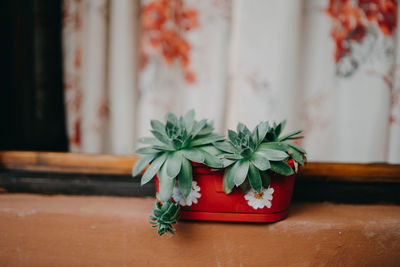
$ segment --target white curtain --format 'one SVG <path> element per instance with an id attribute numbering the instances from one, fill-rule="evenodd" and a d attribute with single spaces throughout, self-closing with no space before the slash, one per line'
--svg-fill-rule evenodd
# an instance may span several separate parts
<path id="1" fill-rule="evenodd" d="M 192 108 L 196 110 L 198 118 L 206 117 L 214 120 L 217 131 L 225 132 L 227 128 L 234 128 L 239 121 L 252 126 L 263 120 L 277 121 L 287 118 L 287 130 L 304 129 L 305 139 L 301 142 L 308 152 L 308 159 L 314 161 L 361 162 L 381 162 L 400 163 L 400 44 L 397 27 L 397 0 L 368 1 L 364 0 L 305 0 L 301 1 L 243 0 L 64 0 L 64 24 L 63 29 L 65 94 L 70 147 L 74 152 L 133 154 L 136 137 L 149 135 L 149 119 L 161 119 L 168 110 L 180 114 Z"/>

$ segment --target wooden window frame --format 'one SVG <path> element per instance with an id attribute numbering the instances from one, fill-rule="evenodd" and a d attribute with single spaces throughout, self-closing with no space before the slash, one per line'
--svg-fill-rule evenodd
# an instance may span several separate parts
<path id="1" fill-rule="evenodd" d="M 12 151 L 0 151 L 0 188 L 5 192 L 26 192 L 55 194 L 59 193 L 72 194 L 98 195 L 135 196 L 154 196 L 154 184 L 150 183 L 140 188 L 140 179 L 131 177 L 131 169 L 139 156 L 125 156 L 105 154 L 87 154 L 60 152 Z M 308 162 L 299 172 L 296 177 L 296 186 L 294 200 L 313 201 L 328 201 L 361 203 L 386 202 L 400 203 L 400 165 L 380 163 L 367 164 L 349 163 L 334 163 Z"/>

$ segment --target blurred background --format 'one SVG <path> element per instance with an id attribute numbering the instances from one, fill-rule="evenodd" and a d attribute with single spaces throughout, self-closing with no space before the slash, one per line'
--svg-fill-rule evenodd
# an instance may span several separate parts
<path id="1" fill-rule="evenodd" d="M 309 160 L 343 162 L 379 162 L 400 163 L 400 41 L 398 33 L 398 2 L 394 0 L 279 0 L 201 0 L 17 0 L 1 2 L 1 18 L 4 31 L 2 43 L 2 87 L 0 95 L 0 148 L 5 149 L 64 151 L 90 153 L 133 154 L 136 147 L 136 138 L 148 135 L 150 119 L 161 119 L 168 110 L 180 114 L 194 107 L 198 119 L 205 117 L 214 120 L 217 131 L 224 133 L 240 121 L 252 127 L 261 121 L 288 121 L 286 131 L 303 128 L 305 137 L 301 145 L 307 150 Z"/>

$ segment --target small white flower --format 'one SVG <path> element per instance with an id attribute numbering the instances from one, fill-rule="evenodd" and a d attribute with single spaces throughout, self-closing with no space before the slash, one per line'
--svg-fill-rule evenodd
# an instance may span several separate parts
<path id="1" fill-rule="evenodd" d="M 248 205 L 254 208 L 255 209 L 261 209 L 265 207 L 271 208 L 271 201 L 273 198 L 272 193 L 273 195 L 274 189 L 272 188 L 264 189 L 263 188 L 261 192 L 258 192 L 251 188 L 245 195 L 244 198 L 248 201 Z"/>
<path id="2" fill-rule="evenodd" d="M 198 186 L 196 181 L 192 181 L 192 187 L 191 191 L 186 199 L 184 197 L 177 186 L 175 185 L 174 189 L 173 190 L 173 196 L 172 196 L 175 202 L 178 203 L 182 206 L 190 206 L 194 203 L 197 204 L 198 202 L 198 200 L 201 196 L 200 192 L 199 194 L 200 188 L 199 186 Z"/>

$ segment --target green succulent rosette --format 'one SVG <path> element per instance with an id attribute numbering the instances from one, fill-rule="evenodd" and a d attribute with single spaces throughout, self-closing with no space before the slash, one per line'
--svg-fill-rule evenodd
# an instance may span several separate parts
<path id="1" fill-rule="evenodd" d="M 252 132 L 242 123 L 238 124 L 236 131 L 228 130 L 228 139 L 224 141 L 214 143 L 214 146 L 223 152 L 219 154 L 224 163 L 225 171 L 223 181 L 223 187 L 225 192 L 229 194 L 235 186 L 240 187 L 244 192 L 248 191 L 250 187 L 259 192 L 264 188 L 268 188 L 270 184 L 270 177 L 271 173 L 277 173 L 283 175 L 291 175 L 295 172 L 286 161 L 291 158 L 297 160 L 302 164 L 304 163 L 303 156 L 306 152 L 300 148 L 295 150 L 296 145 L 286 142 L 297 137 L 298 131 L 281 138 L 279 136 L 284 126 L 284 122 L 277 125 L 270 126 L 268 122 L 262 122 L 255 127 Z M 268 139 L 271 135 L 272 139 Z"/>
<path id="2" fill-rule="evenodd" d="M 304 131 L 300 130 L 293 131 L 281 137 L 280 137 L 286 125 L 286 120 L 285 120 L 277 124 L 275 122 L 270 126 L 264 139 L 262 143 L 267 143 L 269 147 L 286 152 L 289 156 L 290 159 L 292 159 L 300 165 L 304 165 L 306 157 L 306 151 L 302 148 L 296 144 L 291 141 L 294 140 L 301 139 L 305 137 L 299 135 Z"/>
<path id="3" fill-rule="evenodd" d="M 176 223 L 180 208 L 179 205 L 169 200 L 162 203 L 158 201 L 154 204 L 153 211 L 152 215 L 150 215 L 150 222 L 152 226 L 158 229 L 158 235 L 169 234 L 167 233 L 176 234 L 172 226 L 172 225 Z"/>

